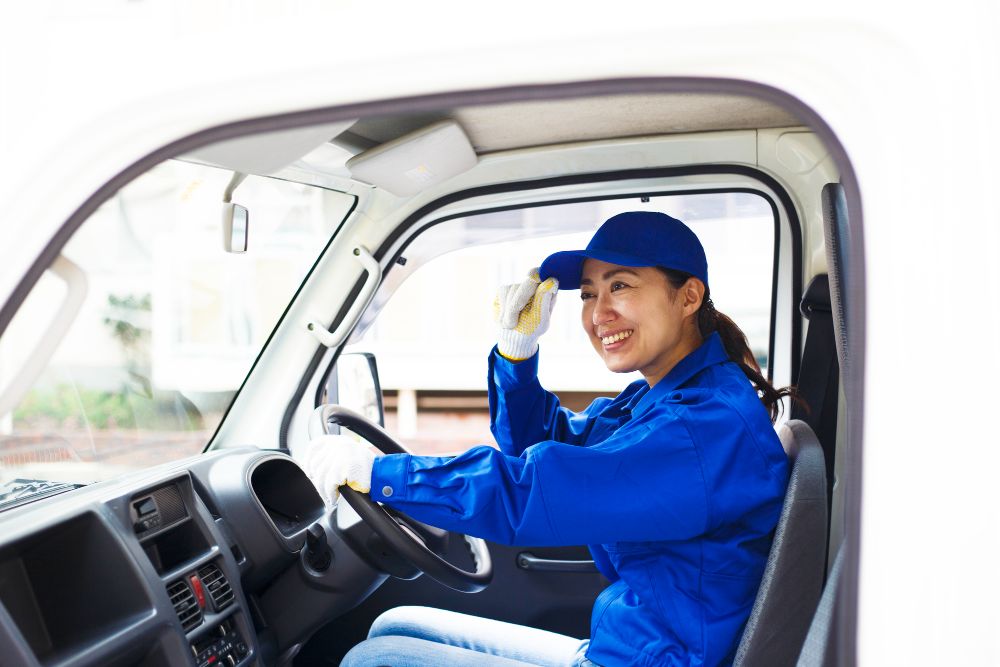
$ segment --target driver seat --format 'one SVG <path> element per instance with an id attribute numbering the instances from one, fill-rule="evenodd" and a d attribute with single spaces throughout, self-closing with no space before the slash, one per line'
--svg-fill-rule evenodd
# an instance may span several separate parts
<path id="1" fill-rule="evenodd" d="M 826 468 L 823 450 L 816 436 L 808 424 L 799 420 L 789 420 L 778 429 L 778 435 L 789 459 L 791 474 L 762 581 L 733 663 L 737 667 L 779 667 L 796 664 L 822 591 L 826 560 L 827 510 Z"/>

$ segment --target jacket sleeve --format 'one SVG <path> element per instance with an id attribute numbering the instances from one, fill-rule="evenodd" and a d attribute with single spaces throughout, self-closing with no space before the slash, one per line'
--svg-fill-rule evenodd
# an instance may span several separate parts
<path id="1" fill-rule="evenodd" d="M 549 440 L 530 447 L 518 458 L 487 447 L 476 447 L 452 459 L 398 454 L 377 458 L 373 470 L 371 496 L 429 524 L 506 544 L 567 545 L 635 541 L 687 539 L 703 533 L 708 522 L 707 495 L 697 453 L 684 427 L 652 429 L 645 425 L 621 430 L 599 446 L 579 447 Z"/>
<path id="2" fill-rule="evenodd" d="M 612 583 L 616 581 L 620 578 L 610 558 L 606 549 L 600 544 L 589 544 L 588 548 L 593 558 L 596 567 L 601 574 Z"/>
<path id="3" fill-rule="evenodd" d="M 492 432 L 502 452 L 519 457 L 527 447 L 546 440 L 552 440 L 575 445 L 584 442 L 596 416 L 611 399 L 598 399 L 583 412 L 576 413 L 560 406 L 559 399 L 541 386 L 537 378 L 538 354 L 521 362 L 514 363 L 502 357 L 494 347 L 489 358 L 488 392 Z"/>

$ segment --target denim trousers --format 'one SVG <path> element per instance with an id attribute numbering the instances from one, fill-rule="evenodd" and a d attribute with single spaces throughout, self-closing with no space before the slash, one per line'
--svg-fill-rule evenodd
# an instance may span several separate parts
<path id="1" fill-rule="evenodd" d="M 341 663 L 341 667 L 511 667 L 529 665 L 549 667 L 599 667 L 584 657 L 589 641 L 533 628 L 429 607 L 406 606 L 392 609 L 379 616 L 372 625 L 367 639 L 353 648 Z"/>

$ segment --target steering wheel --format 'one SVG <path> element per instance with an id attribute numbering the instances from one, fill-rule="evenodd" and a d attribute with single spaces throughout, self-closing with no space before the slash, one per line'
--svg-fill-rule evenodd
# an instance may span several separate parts
<path id="1" fill-rule="evenodd" d="M 359 492 L 345 485 L 339 488 L 340 493 L 368 526 L 384 540 L 387 545 L 416 568 L 443 585 L 460 592 L 474 593 L 486 589 L 492 578 L 492 564 L 488 546 L 482 539 L 465 535 L 461 536 L 466 543 L 475 564 L 475 572 L 462 569 L 448 562 L 433 551 L 413 532 L 403 527 L 378 503 L 372 500 L 369 494 Z M 398 453 L 408 453 L 404 447 L 377 424 L 360 414 L 339 405 L 325 404 L 316 408 L 310 418 L 309 431 L 311 436 L 329 433 L 329 425 L 336 424 L 345 427 L 356 433 L 385 454 Z"/>

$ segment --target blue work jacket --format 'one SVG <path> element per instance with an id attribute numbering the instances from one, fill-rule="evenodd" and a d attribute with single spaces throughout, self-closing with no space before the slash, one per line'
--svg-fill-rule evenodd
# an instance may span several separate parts
<path id="1" fill-rule="evenodd" d="M 537 356 L 519 363 L 508 362 L 494 350 L 489 361 L 489 397 L 493 432 L 501 450 L 481 445 L 453 458 L 393 454 L 375 460 L 370 496 L 430 524 L 502 543 L 538 546 L 588 544 L 597 566 L 611 583 L 594 602 L 588 658 L 600 665 L 719 665 L 731 662 L 761 580 L 788 479 L 788 461 L 766 411 L 744 373 L 728 359 L 717 333 L 711 335 L 652 388 L 642 379 L 631 384 L 617 398 L 599 398 L 580 414 L 567 410 L 537 380 Z"/>

